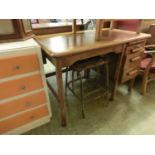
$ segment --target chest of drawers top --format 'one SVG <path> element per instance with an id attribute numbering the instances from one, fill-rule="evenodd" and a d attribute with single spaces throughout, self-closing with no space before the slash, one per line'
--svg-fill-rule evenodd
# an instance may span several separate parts
<path id="1" fill-rule="evenodd" d="M 34 48 L 34 47 L 37 48 L 37 47 L 40 48 L 39 46 L 34 39 L 30 39 L 28 40 L 15 42 L 5 43 L 0 43 L 0 54 L 1 54 L 12 51 L 16 51 L 17 49 L 17 51 L 21 49 Z"/>

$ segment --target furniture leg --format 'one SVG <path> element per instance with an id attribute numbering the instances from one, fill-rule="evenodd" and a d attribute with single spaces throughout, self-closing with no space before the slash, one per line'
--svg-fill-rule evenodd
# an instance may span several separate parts
<path id="1" fill-rule="evenodd" d="M 74 92 L 74 71 L 72 71 L 72 89 Z"/>
<path id="2" fill-rule="evenodd" d="M 87 79 L 91 78 L 90 77 L 90 69 L 88 69 L 84 71 L 84 75 L 86 78 Z"/>
<path id="3" fill-rule="evenodd" d="M 131 90 L 132 91 L 135 80 L 135 78 L 132 78 L 134 79 L 130 80 L 128 88 L 128 90 L 131 94 Z"/>
<path id="4" fill-rule="evenodd" d="M 107 93 L 107 100 L 109 104 L 109 86 L 110 88 L 109 81 L 109 68 L 108 64 L 105 64 L 106 76 L 106 87 L 107 91 L 106 89 Z"/>
<path id="5" fill-rule="evenodd" d="M 146 93 L 147 84 L 148 78 L 148 74 L 144 74 L 143 76 L 142 83 L 142 90 L 141 91 L 142 95 L 145 95 Z"/>
<path id="6" fill-rule="evenodd" d="M 61 66 L 60 67 L 59 62 L 57 62 L 56 65 L 56 75 L 57 83 L 58 93 L 58 97 L 60 105 L 58 106 L 60 106 L 61 120 L 62 126 L 66 126 L 67 124 L 66 112 L 65 105 L 64 93 L 63 86 L 63 80 Z"/>
<path id="7" fill-rule="evenodd" d="M 113 101 L 116 93 L 116 90 L 119 80 L 120 73 L 122 61 L 123 61 L 124 49 L 123 50 L 121 54 L 120 54 L 118 59 L 117 62 L 116 69 L 115 70 L 114 83 L 112 87 L 112 90 L 110 100 Z"/>
<path id="8" fill-rule="evenodd" d="M 84 106 L 83 95 L 83 85 L 81 73 L 79 73 L 80 79 L 80 95 L 81 99 L 82 111 L 82 118 L 85 118 Z"/>
<path id="9" fill-rule="evenodd" d="M 67 95 L 67 90 L 68 78 L 68 71 L 69 71 L 67 66 L 66 71 L 65 84 L 65 95 Z"/>

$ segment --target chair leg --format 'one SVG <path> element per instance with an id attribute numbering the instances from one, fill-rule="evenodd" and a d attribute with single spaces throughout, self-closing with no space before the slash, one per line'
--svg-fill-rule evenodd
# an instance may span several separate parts
<path id="1" fill-rule="evenodd" d="M 65 95 L 67 95 L 67 91 L 68 79 L 68 72 L 69 70 L 67 66 L 66 71 L 65 84 Z"/>
<path id="2" fill-rule="evenodd" d="M 110 88 L 109 75 L 109 65 L 107 64 L 105 64 L 106 76 L 106 87 L 107 91 L 106 89 L 107 93 L 107 100 L 109 104 L 109 96 Z"/>
<path id="3" fill-rule="evenodd" d="M 79 73 L 80 81 L 80 96 L 81 100 L 82 112 L 82 118 L 85 118 L 84 105 L 83 92 L 83 85 L 81 73 Z"/>
<path id="4" fill-rule="evenodd" d="M 148 75 L 143 74 L 145 75 L 143 75 L 142 86 L 142 90 L 141 91 L 142 95 L 145 95 L 146 94 L 147 84 L 148 79 Z"/>

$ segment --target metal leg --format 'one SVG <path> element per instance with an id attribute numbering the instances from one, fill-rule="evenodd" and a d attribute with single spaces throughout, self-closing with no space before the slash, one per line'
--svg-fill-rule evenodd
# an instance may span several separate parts
<path id="1" fill-rule="evenodd" d="M 84 78 L 85 76 L 87 80 L 88 79 L 90 78 L 90 71 L 92 70 L 88 69 L 84 71 Z"/>
<path id="2" fill-rule="evenodd" d="M 72 89 L 74 92 L 74 73 L 75 73 L 72 69 Z"/>
<path id="3" fill-rule="evenodd" d="M 110 88 L 109 79 L 109 65 L 107 64 L 105 64 L 106 76 L 106 87 L 107 91 L 106 89 L 107 93 L 107 101 L 109 104 L 109 92 Z"/>
<path id="4" fill-rule="evenodd" d="M 133 79 L 129 81 L 129 84 L 128 89 L 129 93 L 131 93 L 134 85 L 135 79 L 134 77 Z"/>
<path id="5" fill-rule="evenodd" d="M 82 112 L 82 118 L 85 118 L 84 105 L 83 92 L 83 85 L 81 73 L 79 73 L 80 81 L 80 94 L 81 98 Z"/>

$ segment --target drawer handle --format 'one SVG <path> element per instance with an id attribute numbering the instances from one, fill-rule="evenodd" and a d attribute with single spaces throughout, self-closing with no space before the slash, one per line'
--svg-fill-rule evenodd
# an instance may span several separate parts
<path id="1" fill-rule="evenodd" d="M 21 87 L 22 90 L 26 90 L 26 86 L 24 85 L 22 86 Z"/>
<path id="2" fill-rule="evenodd" d="M 35 119 L 35 116 L 31 115 L 33 116 L 30 116 L 30 119 L 33 119 L 31 120 Z"/>
<path id="3" fill-rule="evenodd" d="M 131 71 L 127 74 L 130 76 L 135 74 L 139 71 L 138 70 L 134 70 L 132 71 Z"/>
<path id="4" fill-rule="evenodd" d="M 133 49 L 130 51 L 133 53 L 143 50 L 143 48 L 141 47 Z"/>
<path id="5" fill-rule="evenodd" d="M 132 62 L 139 60 L 140 60 L 140 58 L 142 57 L 138 56 L 129 60 Z"/>
<path id="6" fill-rule="evenodd" d="M 15 70 L 20 70 L 21 68 L 21 66 L 17 65 L 16 67 L 15 65 Z"/>
<path id="7" fill-rule="evenodd" d="M 26 107 L 28 107 L 32 105 L 31 102 L 27 101 L 25 104 Z"/>

